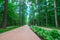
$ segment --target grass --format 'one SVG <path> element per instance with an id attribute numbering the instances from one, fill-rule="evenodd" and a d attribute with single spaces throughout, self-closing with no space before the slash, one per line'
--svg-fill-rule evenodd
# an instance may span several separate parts
<path id="1" fill-rule="evenodd" d="M 0 33 L 5 33 L 3 32 L 9 31 L 13 29 L 18 28 L 18 26 L 11 26 L 9 27 L 8 27 L 4 29 L 0 29 Z"/>
<path id="2" fill-rule="evenodd" d="M 43 38 L 45 40 L 60 40 L 60 33 L 56 30 L 48 30 L 41 28 L 37 26 L 31 26 L 31 28 L 38 36 Z"/>

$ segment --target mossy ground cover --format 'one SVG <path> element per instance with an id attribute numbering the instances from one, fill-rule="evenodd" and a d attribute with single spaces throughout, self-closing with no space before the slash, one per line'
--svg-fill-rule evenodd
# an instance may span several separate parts
<path id="1" fill-rule="evenodd" d="M 44 40 L 60 40 L 60 34 L 56 29 L 50 30 L 46 30 L 42 28 L 35 26 L 31 26 L 31 29 L 40 37 L 44 38 Z"/>
<path id="2" fill-rule="evenodd" d="M 0 29 L 0 33 L 4 33 L 4 32 L 12 30 L 16 28 L 18 28 L 18 26 L 8 26 L 10 27 L 6 27 L 5 29 Z"/>

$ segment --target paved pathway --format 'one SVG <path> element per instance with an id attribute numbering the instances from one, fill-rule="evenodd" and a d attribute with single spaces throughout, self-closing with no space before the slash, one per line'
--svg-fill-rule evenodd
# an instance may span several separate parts
<path id="1" fill-rule="evenodd" d="M 0 40 L 42 40 L 28 27 L 30 26 L 25 25 L 27 26 L 25 26 L 18 28 L 15 29 L 4 33 L 2 34 L 0 34 Z"/>

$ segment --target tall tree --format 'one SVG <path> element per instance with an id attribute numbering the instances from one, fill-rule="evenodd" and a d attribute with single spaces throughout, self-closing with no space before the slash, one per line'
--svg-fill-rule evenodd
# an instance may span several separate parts
<path id="1" fill-rule="evenodd" d="M 22 25 L 26 24 L 25 23 L 25 19 L 26 15 L 25 17 L 26 10 L 26 7 L 25 0 L 20 0 L 19 3 L 19 26 Z M 24 16 L 24 17 L 23 18 L 23 16 Z"/>
<path id="2" fill-rule="evenodd" d="M 6 28 L 7 19 L 7 15 L 8 5 L 8 0 L 4 0 L 4 11 L 3 16 L 2 27 L 5 28 Z"/>
<path id="3" fill-rule="evenodd" d="M 58 23 L 57 16 L 56 4 L 56 0 L 54 0 L 54 7 L 55 19 L 55 23 L 56 27 L 58 27 Z"/>
<path id="4" fill-rule="evenodd" d="M 48 0 L 46 0 L 46 28 L 48 25 Z"/>
<path id="5" fill-rule="evenodd" d="M 20 26 L 22 24 L 21 21 L 22 17 L 21 19 L 22 13 L 21 9 L 22 11 L 22 0 L 20 0 L 19 3 L 19 18 L 18 25 Z"/>

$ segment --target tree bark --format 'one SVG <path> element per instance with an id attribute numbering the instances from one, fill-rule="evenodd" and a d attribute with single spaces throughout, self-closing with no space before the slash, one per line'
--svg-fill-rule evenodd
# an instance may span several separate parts
<path id="1" fill-rule="evenodd" d="M 54 7 L 55 19 L 55 23 L 56 27 L 58 27 L 58 23 L 57 16 L 56 4 L 56 0 L 54 0 Z"/>
<path id="2" fill-rule="evenodd" d="M 46 12 L 46 28 L 48 25 L 48 14 Z"/>
<path id="3" fill-rule="evenodd" d="M 19 3 L 19 17 L 18 22 L 18 26 L 21 26 L 22 24 L 22 0 L 20 0 Z"/>
<path id="4" fill-rule="evenodd" d="M 48 25 L 48 9 L 47 0 L 46 3 L 46 28 Z"/>
<path id="5" fill-rule="evenodd" d="M 4 7 L 3 19 L 2 24 L 2 28 L 6 28 L 7 20 L 7 16 L 8 4 L 8 0 L 5 0 Z"/>

